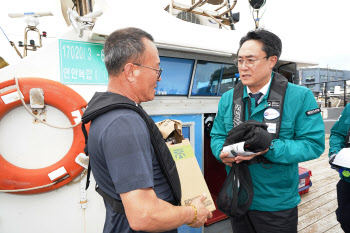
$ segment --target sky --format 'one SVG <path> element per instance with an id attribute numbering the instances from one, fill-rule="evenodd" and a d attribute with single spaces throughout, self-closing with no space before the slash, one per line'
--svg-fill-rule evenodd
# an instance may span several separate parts
<path id="1" fill-rule="evenodd" d="M 303 60 L 308 59 L 318 62 L 321 67 L 350 70 L 350 43 L 349 45 L 350 33 L 349 28 L 346 26 L 348 21 L 348 9 L 350 9 L 350 1 L 346 0 L 336 0 L 332 1 L 324 0 L 297 0 L 293 1 L 277 0 L 267 1 L 267 9 L 262 19 L 262 23 L 265 27 L 279 34 L 282 39 L 284 50 L 295 56 L 299 57 Z"/>
<path id="2" fill-rule="evenodd" d="M 266 0 L 265 6 L 261 9 L 260 14 L 264 12 L 260 22 L 260 26 L 275 33 L 282 39 L 283 47 L 282 56 L 299 61 L 305 61 L 318 63 L 320 67 L 344 70 L 350 70 L 350 31 L 347 26 L 348 18 L 348 9 L 350 9 L 350 0 L 295 0 L 291 1 L 283 0 Z M 6 34 L 7 37 L 17 45 L 19 40 L 23 41 L 24 29 L 26 25 L 23 18 L 12 18 L 8 17 L 8 13 L 12 13 L 34 11 L 52 11 L 54 16 L 43 17 L 39 18 L 40 22 L 38 26 L 40 31 L 47 31 L 49 37 L 43 39 L 44 46 L 50 44 L 50 41 L 64 32 L 68 28 L 60 12 L 60 0 L 17 0 L 15 1 L 6 1 L 7 7 L 0 7 L 0 26 Z M 248 0 L 238 0 L 233 12 L 240 12 L 240 21 L 235 25 L 237 34 L 242 35 L 255 28 Z M 18 62 L 20 58 L 9 44 L 7 39 L 0 29 L 0 54 L 8 63 L 12 64 Z M 168 0 L 148 0 L 164 5 Z M 177 1 L 186 1 L 190 3 L 190 0 L 174 0 Z M 23 49 L 19 48 L 22 54 Z"/>

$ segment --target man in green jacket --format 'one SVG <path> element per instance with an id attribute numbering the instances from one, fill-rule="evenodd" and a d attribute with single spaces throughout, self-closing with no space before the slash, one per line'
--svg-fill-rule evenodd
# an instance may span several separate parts
<path id="1" fill-rule="evenodd" d="M 223 94 L 220 100 L 217 114 L 211 132 L 211 148 L 215 157 L 226 165 L 227 172 L 229 172 L 233 163 L 245 162 L 250 164 L 249 169 L 252 179 L 254 192 L 253 201 L 248 211 L 242 216 L 230 217 L 233 233 L 256 232 L 282 233 L 291 232 L 297 232 L 298 213 L 297 206 L 300 202 L 300 197 L 298 193 L 299 176 L 297 163 L 318 158 L 323 152 L 325 148 L 325 138 L 324 125 L 319 108 L 311 91 L 307 88 L 289 83 L 283 76 L 272 71 L 281 54 L 282 44 L 278 36 L 268 31 L 259 29 L 251 32 L 241 39 L 237 58 L 234 62 L 238 67 L 242 84 L 238 84 L 235 88 Z M 248 156 L 239 155 L 235 157 L 228 157 L 230 153 L 222 152 L 223 145 L 232 127 L 250 119 L 266 123 L 268 127 L 268 132 L 272 134 L 274 138 L 269 148 L 264 151 Z M 256 159 L 264 156 L 265 162 L 261 159 Z M 271 164 L 265 164 L 266 158 Z"/>
<path id="2" fill-rule="evenodd" d="M 341 149 L 350 147 L 349 139 L 350 117 L 350 104 L 347 104 L 340 116 L 337 122 L 332 127 L 329 141 L 330 145 L 329 152 L 330 160 L 330 164 L 334 160 L 337 154 Z M 336 211 L 337 219 L 341 226 L 344 232 L 350 232 L 350 216 L 349 212 L 350 208 L 350 179 L 348 169 L 344 171 L 342 167 L 339 171 L 340 175 L 340 179 L 337 185 L 337 193 L 338 207 Z"/>

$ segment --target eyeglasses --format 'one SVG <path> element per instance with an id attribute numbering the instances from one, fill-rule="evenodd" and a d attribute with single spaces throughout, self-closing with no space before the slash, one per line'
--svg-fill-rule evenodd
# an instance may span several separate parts
<path id="1" fill-rule="evenodd" d="M 252 59 L 253 58 L 242 59 L 238 58 L 234 60 L 234 64 L 237 66 L 243 66 L 243 65 L 245 61 L 245 65 L 248 67 L 252 67 L 254 66 L 254 62 L 258 60 L 260 60 L 268 57 L 262 57 L 264 58 Z"/>
<path id="2" fill-rule="evenodd" d="M 134 65 L 147 68 L 157 71 L 157 82 L 159 80 L 162 72 L 162 68 L 158 69 L 142 65 L 135 63 L 131 63 Z"/>

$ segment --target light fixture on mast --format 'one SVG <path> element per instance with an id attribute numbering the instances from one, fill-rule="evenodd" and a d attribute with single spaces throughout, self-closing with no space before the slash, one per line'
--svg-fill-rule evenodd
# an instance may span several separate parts
<path id="1" fill-rule="evenodd" d="M 259 24 L 260 20 L 265 12 L 266 8 L 265 3 L 266 5 L 266 0 L 248 0 L 250 5 L 253 18 L 255 22 L 255 29 L 259 28 Z M 264 5 L 265 7 L 265 9 L 263 13 L 262 13 L 260 17 L 259 18 L 259 13 L 261 9 Z"/>

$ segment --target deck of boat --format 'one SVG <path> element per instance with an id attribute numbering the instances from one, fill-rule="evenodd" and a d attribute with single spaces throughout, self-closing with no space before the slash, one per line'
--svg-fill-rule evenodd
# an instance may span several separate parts
<path id="1" fill-rule="evenodd" d="M 325 232 L 330 233 L 339 233 L 343 232 L 339 224 L 336 219 L 335 211 L 337 208 L 337 204 L 336 185 L 339 179 L 338 173 L 329 167 L 328 159 L 329 141 L 326 134 L 326 148 L 323 154 L 317 159 L 305 162 L 299 164 L 299 166 L 311 170 L 312 174 L 311 179 L 312 185 L 309 189 L 309 192 L 301 195 L 301 202 L 298 207 L 298 212 L 299 216 L 298 223 L 298 233 L 321 233 Z M 230 221 L 227 219 L 204 228 L 204 233 L 233 233 L 230 225 Z"/>
<path id="2" fill-rule="evenodd" d="M 326 148 L 324 153 L 317 159 L 305 162 L 299 164 L 299 166 L 311 170 L 312 174 L 311 178 L 312 184 L 308 193 L 301 195 L 301 202 L 298 207 L 299 218 L 298 223 L 298 232 L 303 233 L 318 233 L 322 232 L 333 233 L 343 232 L 339 224 L 336 219 L 335 211 L 337 208 L 337 204 L 336 185 L 339 180 L 339 176 L 337 172 L 330 168 L 328 161 L 328 152 L 329 148 L 328 137 L 326 140 Z"/>

